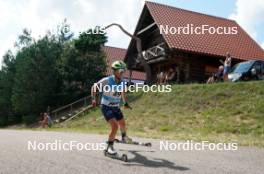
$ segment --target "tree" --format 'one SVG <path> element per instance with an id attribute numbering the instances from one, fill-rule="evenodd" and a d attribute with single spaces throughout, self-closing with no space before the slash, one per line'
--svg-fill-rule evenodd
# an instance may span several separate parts
<path id="1" fill-rule="evenodd" d="M 30 45 L 34 41 L 32 37 L 31 36 L 31 31 L 25 28 L 25 30 L 24 28 L 21 35 L 19 35 L 18 40 L 19 41 L 15 42 L 15 47 L 17 47 L 19 49 L 23 49 L 21 48 L 26 47 Z"/>
<path id="2" fill-rule="evenodd" d="M 12 94 L 12 89 L 14 80 L 15 68 L 15 58 L 11 51 L 9 49 L 3 57 L 3 63 L 2 68 L 0 72 L 0 126 L 3 126 L 9 123 L 13 123 L 20 120 L 14 117 L 12 110 L 11 99 L 10 101 Z"/>
<path id="3" fill-rule="evenodd" d="M 53 37 L 44 36 L 45 37 L 25 47 L 17 53 L 16 58 L 16 73 L 14 78 L 14 82 L 12 99 L 12 103 L 14 111 L 20 115 L 24 115 L 37 114 L 41 111 L 45 110 L 48 105 L 54 104 L 53 100 L 59 85 L 60 80 L 58 74 L 56 67 L 56 62 L 60 57 L 62 51 L 61 46 L 57 40 Z"/>
<path id="4" fill-rule="evenodd" d="M 107 42 L 107 38 L 105 34 L 93 34 L 98 30 L 100 30 L 100 26 L 99 28 L 98 26 L 93 29 L 89 29 L 85 32 L 82 32 L 79 37 L 79 38 L 75 40 L 74 45 L 77 50 L 83 55 L 88 54 L 92 52 L 99 52 L 101 51 L 101 47 Z"/>
<path id="5" fill-rule="evenodd" d="M 90 29 L 86 32 L 82 32 L 79 37 L 72 42 L 65 45 L 65 47 L 59 63 L 59 71 L 61 75 L 64 80 L 64 94 L 68 94 L 72 96 L 72 97 L 76 99 L 86 95 L 93 83 L 104 76 L 106 69 L 106 65 L 105 56 L 101 49 L 107 40 L 106 36 L 102 34 L 86 34 L 91 32 L 94 29 Z"/>
<path id="6" fill-rule="evenodd" d="M 4 57 L 2 69 L 0 71 L 0 127 L 10 123 L 15 123 L 22 120 L 28 123 L 35 122 L 40 112 L 44 112 L 48 106 L 57 107 L 65 104 L 86 95 L 92 84 L 100 78 L 104 76 L 106 68 L 105 56 L 101 49 L 107 40 L 106 35 L 88 33 L 94 29 L 89 29 L 88 32 L 84 32 L 77 39 L 72 39 L 73 34 L 67 34 L 60 32 L 56 34 L 49 33 L 37 40 L 32 37 L 29 30 L 24 29 L 22 34 L 18 38 L 16 44 L 17 52 L 14 56 L 9 50 Z M 63 25 L 67 25 L 65 20 Z"/>
<path id="7" fill-rule="evenodd" d="M 67 23 L 67 19 L 64 19 L 64 20 L 61 25 L 59 25 L 57 26 L 57 30 L 58 34 L 57 32 L 58 41 L 62 44 L 63 44 L 68 41 L 69 41 L 73 38 L 74 34 L 70 29 L 71 28 L 69 24 Z"/>

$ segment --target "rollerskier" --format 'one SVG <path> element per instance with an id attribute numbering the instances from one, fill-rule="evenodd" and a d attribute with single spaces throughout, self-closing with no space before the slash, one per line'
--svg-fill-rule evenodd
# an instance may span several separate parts
<path id="1" fill-rule="evenodd" d="M 106 121 L 107 121 L 111 128 L 108 139 L 107 143 L 107 147 L 105 153 L 112 155 L 118 154 L 114 148 L 114 143 L 117 132 L 119 126 L 121 133 L 122 141 L 127 142 L 132 142 L 132 139 L 127 136 L 126 129 L 126 125 L 124 117 L 122 112 L 120 108 L 121 101 L 123 101 L 125 109 L 131 108 L 128 103 L 125 95 L 126 89 L 126 84 L 123 79 L 123 75 L 126 70 L 126 64 L 122 61 L 116 61 L 112 63 L 111 67 L 113 71 L 113 75 L 106 77 L 95 83 L 91 89 L 92 103 L 93 107 L 97 106 L 96 99 L 97 87 L 103 87 L 99 89 L 109 89 L 100 91 L 101 95 L 101 110 Z"/>

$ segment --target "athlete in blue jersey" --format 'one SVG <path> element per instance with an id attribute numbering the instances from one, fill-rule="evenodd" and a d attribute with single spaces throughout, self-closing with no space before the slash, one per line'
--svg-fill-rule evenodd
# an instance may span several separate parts
<path id="1" fill-rule="evenodd" d="M 122 141 L 129 142 L 133 141 L 126 135 L 126 126 L 125 122 L 124 117 L 120 109 L 120 104 L 122 99 L 123 101 L 125 109 L 126 108 L 130 108 L 130 107 L 127 102 L 127 100 L 125 96 L 126 86 L 125 82 L 122 77 L 126 69 L 126 64 L 122 61 L 115 61 L 111 66 L 113 70 L 113 75 L 106 77 L 102 79 L 93 86 L 91 90 L 92 102 L 93 107 L 96 107 L 96 93 L 98 89 L 101 93 L 102 98 L 101 99 L 101 110 L 103 114 L 106 121 L 110 124 L 111 128 L 111 130 L 108 139 L 107 145 L 107 149 L 106 149 L 109 154 L 116 154 L 116 152 L 113 147 L 114 142 L 115 138 L 118 128 L 118 125 L 120 128 L 122 137 Z"/>

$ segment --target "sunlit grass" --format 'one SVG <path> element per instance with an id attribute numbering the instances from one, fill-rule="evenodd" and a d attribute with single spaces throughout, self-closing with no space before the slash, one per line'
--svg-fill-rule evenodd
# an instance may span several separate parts
<path id="1" fill-rule="evenodd" d="M 264 82 L 250 82 L 248 83 L 226 83 L 210 85 L 202 85 L 198 84 L 186 85 L 174 85 L 171 93 L 137 93 L 129 95 L 129 99 L 133 101 L 132 104 L 133 110 L 124 110 L 124 114 L 126 118 L 128 126 L 129 135 L 136 136 L 154 138 L 161 138 L 181 140 L 190 140 L 201 141 L 205 140 L 213 142 L 238 142 L 240 145 L 264 147 Z M 72 131 L 83 132 L 100 133 L 104 134 L 108 132 L 108 126 L 103 118 L 99 108 L 92 111 L 85 116 L 76 119 L 69 122 L 58 125 L 50 130 Z"/>

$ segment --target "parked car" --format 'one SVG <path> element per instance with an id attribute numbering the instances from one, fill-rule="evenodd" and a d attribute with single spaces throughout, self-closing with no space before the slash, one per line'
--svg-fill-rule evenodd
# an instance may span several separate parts
<path id="1" fill-rule="evenodd" d="M 233 82 L 242 81 L 259 80 L 263 80 L 264 78 L 264 61 L 255 60 L 251 60 L 251 61 L 242 62 L 237 64 L 233 67 L 228 75 L 228 79 Z"/>

